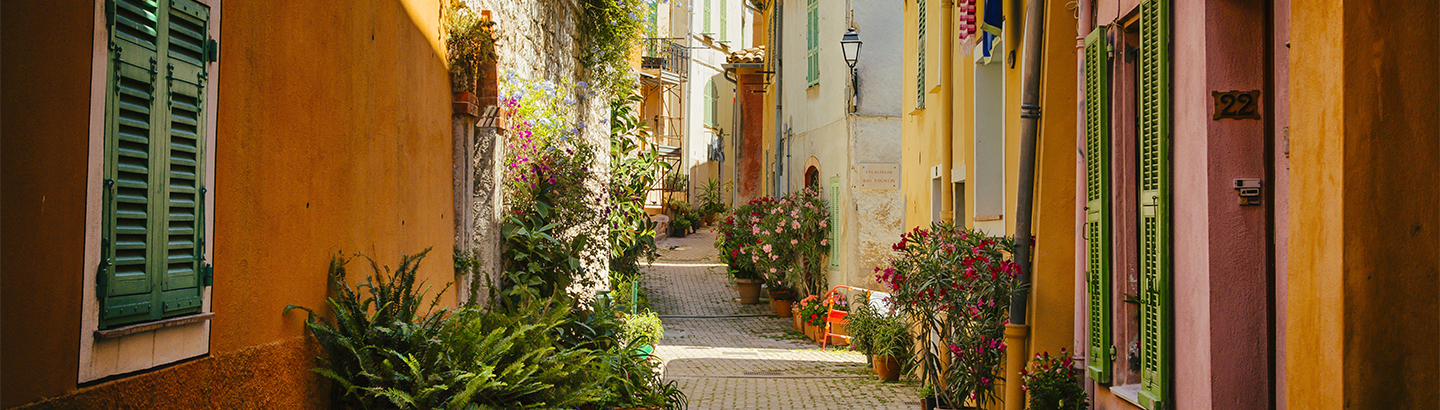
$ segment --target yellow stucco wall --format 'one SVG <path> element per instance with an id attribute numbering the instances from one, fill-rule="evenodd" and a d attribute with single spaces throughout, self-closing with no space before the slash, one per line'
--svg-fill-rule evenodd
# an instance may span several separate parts
<path id="1" fill-rule="evenodd" d="M 1037 162 L 1034 210 L 1032 229 L 1036 238 L 1035 243 L 1030 316 L 1030 358 L 1034 353 L 1049 352 L 1056 355 L 1061 347 L 1073 351 L 1076 272 L 1076 193 L 1077 95 L 1076 48 L 1075 44 L 1076 21 L 1063 0 L 1047 0 L 1043 52 L 1040 104 L 1042 109 L 1037 147 Z"/>
<path id="2" fill-rule="evenodd" d="M 450 87 L 440 38 L 440 0 L 366 0 L 340 7 L 325 2 L 225 1 L 219 15 L 221 54 L 211 85 L 218 90 L 215 159 L 213 259 L 215 270 L 209 356 L 77 389 L 81 295 L 84 253 L 87 161 L 92 35 L 96 19 L 94 2 L 5 2 L 4 118 L 4 258 L 3 408 L 51 397 L 41 408 L 313 408 L 325 406 L 326 384 L 308 370 L 316 364 L 303 325 L 304 314 L 280 315 L 283 306 L 293 303 L 323 310 L 329 259 L 336 251 L 368 253 L 384 264 L 395 265 L 399 255 L 434 247 L 419 274 L 437 290 L 454 278 L 449 256 L 453 248 Z M 25 242 L 53 247 L 18 246 L 11 232 L 41 232 Z M 455 303 L 452 291 L 440 299 L 443 307 Z"/>
<path id="3" fill-rule="evenodd" d="M 1290 408 L 1436 408 L 1440 400 L 1440 352 L 1435 343 L 1440 337 L 1440 310 L 1436 290 L 1440 267 L 1440 143 L 1435 132 L 1440 124 L 1440 54 L 1440 35 L 1434 20 L 1440 12 L 1435 2 L 1418 0 L 1385 2 L 1318 0 L 1292 3 L 1290 102 L 1291 185 L 1286 339 L 1286 400 Z"/>

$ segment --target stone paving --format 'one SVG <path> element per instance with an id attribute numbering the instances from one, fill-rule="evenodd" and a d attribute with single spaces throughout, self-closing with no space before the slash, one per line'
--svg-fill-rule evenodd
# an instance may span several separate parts
<path id="1" fill-rule="evenodd" d="M 914 384 L 877 382 L 861 353 L 833 347 L 823 350 L 792 329 L 792 320 L 776 318 L 765 299 L 758 305 L 746 306 L 738 303 L 738 294 L 729 281 L 713 247 L 714 235 L 706 230 L 683 238 L 667 238 L 657 242 L 661 256 L 649 268 L 644 283 L 653 307 L 662 317 L 666 336 L 655 349 L 655 354 L 663 361 L 663 379 L 676 381 L 689 397 L 691 409 L 917 409 Z"/>

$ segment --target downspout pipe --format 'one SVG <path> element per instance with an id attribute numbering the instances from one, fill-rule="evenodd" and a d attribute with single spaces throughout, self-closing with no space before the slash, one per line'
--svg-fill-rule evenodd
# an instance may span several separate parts
<path id="1" fill-rule="evenodd" d="M 1024 58 L 1021 106 L 1021 150 L 1016 213 L 1016 246 L 1015 259 L 1021 269 L 1017 280 L 1027 288 L 1031 281 L 1032 267 L 1032 227 L 1038 129 L 1041 112 L 1039 104 L 1039 94 L 1043 28 L 1042 23 L 1042 9 L 1044 0 L 1029 0 L 1026 13 L 1023 54 Z M 1012 294 L 1009 323 L 1016 325 L 1026 325 L 1028 290 L 1022 290 Z"/>
<path id="2" fill-rule="evenodd" d="M 1026 324 L 1029 289 L 1033 267 L 1032 260 L 1032 228 L 1038 127 L 1041 113 L 1039 103 L 1043 34 L 1043 8 L 1046 0 L 1028 0 L 1024 26 L 1021 110 L 1021 149 L 1016 217 L 1016 244 L 1015 259 L 1021 269 L 1017 279 L 1022 289 L 1014 293 L 1011 300 L 1009 324 L 1004 329 L 1006 343 L 1009 347 L 1006 352 L 1006 379 L 1004 401 L 1006 410 L 1019 410 L 1024 408 L 1024 393 L 1021 388 L 1020 370 L 1026 366 L 1029 352 L 1030 329 Z"/>

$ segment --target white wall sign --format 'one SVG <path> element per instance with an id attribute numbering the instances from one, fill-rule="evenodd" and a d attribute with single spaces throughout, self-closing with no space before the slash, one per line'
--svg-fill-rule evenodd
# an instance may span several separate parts
<path id="1" fill-rule="evenodd" d="M 899 164 L 895 163 L 862 163 L 858 165 L 858 182 L 856 186 L 857 189 L 878 190 L 898 190 L 899 186 L 898 182 L 899 176 Z"/>

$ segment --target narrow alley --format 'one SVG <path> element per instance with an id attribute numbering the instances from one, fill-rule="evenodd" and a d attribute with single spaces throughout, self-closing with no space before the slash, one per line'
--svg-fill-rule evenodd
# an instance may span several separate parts
<path id="1" fill-rule="evenodd" d="M 757 305 L 740 305 L 714 249 L 714 234 L 706 229 L 683 238 L 666 238 L 657 242 L 661 255 L 648 270 L 645 286 L 654 307 L 661 316 L 666 335 L 654 351 L 662 359 L 663 379 L 676 381 L 689 397 L 690 409 L 918 409 L 913 383 L 881 383 L 876 380 L 863 355 L 843 347 L 822 349 L 791 328 L 790 318 L 777 318 L 764 299 Z"/>

